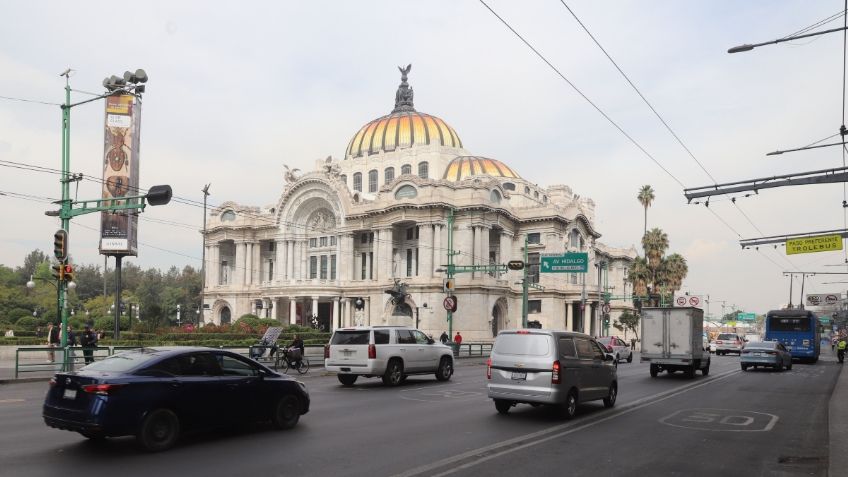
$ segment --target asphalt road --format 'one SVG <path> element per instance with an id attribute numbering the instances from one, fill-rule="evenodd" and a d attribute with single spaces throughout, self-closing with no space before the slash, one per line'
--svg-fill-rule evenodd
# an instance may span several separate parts
<path id="1" fill-rule="evenodd" d="M 0 384 L 0 474 L 7 476 L 52 476 L 70 473 L 129 476 L 207 476 L 476 475 L 508 476 L 561 474 L 602 476 L 713 475 L 826 475 L 828 451 L 827 405 L 835 382 L 837 363 L 824 360 L 815 365 L 795 364 L 793 370 L 780 373 L 764 370 L 740 372 L 736 356 L 714 357 L 710 375 L 689 380 L 680 373 L 650 378 L 647 365 L 622 363 L 619 367 L 620 394 L 615 408 L 605 410 L 600 402 L 582 405 L 574 421 L 560 421 L 549 410 L 524 405 L 512 409 L 508 416 L 498 415 L 485 392 L 485 366 L 481 360 L 461 360 L 452 381 L 440 383 L 431 377 L 413 377 L 396 389 L 384 388 L 378 379 L 359 380 L 354 388 L 341 387 L 335 377 L 312 372 L 304 379 L 312 397 L 312 409 L 292 431 L 276 431 L 265 426 L 186 437 L 174 450 L 158 454 L 139 452 L 132 438 L 111 439 L 100 443 L 90 442 L 75 433 L 50 429 L 43 424 L 40 410 L 46 383 Z"/>

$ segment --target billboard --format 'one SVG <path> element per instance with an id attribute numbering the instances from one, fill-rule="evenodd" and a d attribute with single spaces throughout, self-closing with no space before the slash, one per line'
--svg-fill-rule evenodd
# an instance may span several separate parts
<path id="1" fill-rule="evenodd" d="M 809 306 L 836 305 L 839 301 L 839 294 L 806 294 L 806 305 Z"/>
<path id="2" fill-rule="evenodd" d="M 102 205 L 119 205 L 125 202 L 119 198 L 138 195 L 139 177 L 139 143 L 141 104 L 140 99 L 130 94 L 121 94 L 107 97 L 106 102 L 103 168 L 103 180 L 102 199 L 110 199 Z M 102 211 L 99 250 L 102 255 L 137 255 L 138 214 L 136 210 Z"/>

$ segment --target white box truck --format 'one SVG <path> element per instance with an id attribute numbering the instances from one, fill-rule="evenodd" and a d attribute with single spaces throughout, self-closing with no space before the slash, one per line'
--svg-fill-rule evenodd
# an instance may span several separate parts
<path id="1" fill-rule="evenodd" d="M 670 372 L 683 371 L 688 378 L 693 378 L 697 369 L 705 376 L 709 373 L 710 353 L 703 350 L 703 310 L 691 307 L 663 307 L 661 308 L 642 308 L 641 314 L 642 346 L 640 361 L 650 363 L 650 375 L 655 378 L 662 371 Z"/>

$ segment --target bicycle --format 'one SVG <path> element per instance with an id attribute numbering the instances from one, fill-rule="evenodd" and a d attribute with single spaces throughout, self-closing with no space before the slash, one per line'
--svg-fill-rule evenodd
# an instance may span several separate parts
<path id="1" fill-rule="evenodd" d="M 309 364 L 308 360 L 302 357 L 299 349 L 283 348 L 279 354 L 279 360 L 285 363 L 284 373 L 287 374 L 290 369 L 295 369 L 300 374 L 304 374 L 308 372 L 309 368 Z"/>

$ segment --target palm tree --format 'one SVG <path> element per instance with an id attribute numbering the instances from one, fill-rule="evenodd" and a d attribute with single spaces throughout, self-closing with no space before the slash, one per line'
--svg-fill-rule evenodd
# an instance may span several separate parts
<path id="1" fill-rule="evenodd" d="M 662 258 L 669 245 L 668 235 L 659 228 L 654 228 L 643 236 L 642 243 L 648 263 L 649 267 L 655 274 L 659 270 Z"/>
<path id="2" fill-rule="evenodd" d="M 640 190 L 637 198 L 644 208 L 644 231 L 643 235 L 647 233 L 647 210 L 651 205 L 655 198 L 654 191 L 650 185 L 644 185 Z"/>
<path id="3" fill-rule="evenodd" d="M 642 257 L 636 257 L 628 273 L 628 280 L 633 286 L 633 294 L 639 296 L 643 296 L 647 295 L 647 287 L 650 282 L 651 276 L 647 260 Z"/>
<path id="4" fill-rule="evenodd" d="M 668 256 L 664 259 L 665 264 L 664 266 L 671 291 L 676 291 L 680 289 L 683 281 L 686 277 L 688 273 L 688 266 L 684 257 L 676 253 Z"/>

